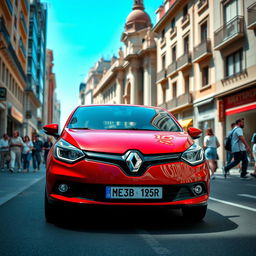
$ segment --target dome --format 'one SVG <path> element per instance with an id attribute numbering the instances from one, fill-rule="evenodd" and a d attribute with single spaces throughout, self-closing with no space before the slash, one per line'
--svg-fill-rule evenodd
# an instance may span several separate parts
<path id="1" fill-rule="evenodd" d="M 126 20 L 125 29 L 126 32 L 134 32 L 144 28 L 151 27 L 152 27 L 151 21 L 149 15 L 144 11 L 144 7 L 143 4 L 138 5 L 137 3 L 135 4 L 134 5 L 133 10 L 128 16 Z"/>

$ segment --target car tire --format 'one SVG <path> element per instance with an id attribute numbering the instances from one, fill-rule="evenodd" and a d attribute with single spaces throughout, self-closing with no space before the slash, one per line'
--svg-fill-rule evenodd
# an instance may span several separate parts
<path id="1" fill-rule="evenodd" d="M 203 206 L 199 206 L 189 207 L 182 208 L 183 217 L 188 220 L 191 221 L 201 221 L 205 217 L 207 210 L 207 205 Z"/>
<path id="2" fill-rule="evenodd" d="M 46 193 L 45 192 L 44 206 L 45 214 L 45 218 L 48 223 L 55 223 L 57 220 L 58 212 L 58 208 L 54 205 L 49 203 Z"/>

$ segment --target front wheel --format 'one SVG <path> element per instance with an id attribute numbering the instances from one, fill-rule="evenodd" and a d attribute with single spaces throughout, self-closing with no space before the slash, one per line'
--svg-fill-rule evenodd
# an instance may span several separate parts
<path id="1" fill-rule="evenodd" d="M 189 220 L 192 221 L 200 221 L 205 217 L 207 209 L 207 205 L 203 206 L 197 206 L 182 208 L 182 212 L 184 217 Z"/>

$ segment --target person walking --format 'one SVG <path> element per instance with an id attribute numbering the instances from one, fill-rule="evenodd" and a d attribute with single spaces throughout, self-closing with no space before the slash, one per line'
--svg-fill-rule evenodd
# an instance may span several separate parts
<path id="1" fill-rule="evenodd" d="M 256 134 L 255 132 L 252 136 L 251 143 L 252 141 L 253 148 L 252 146 L 252 151 L 254 159 L 254 171 L 255 172 L 251 173 L 251 177 L 252 175 L 255 179 L 256 177 Z"/>
<path id="2" fill-rule="evenodd" d="M 51 137 L 47 137 L 47 141 L 45 141 L 43 145 L 44 153 L 44 163 L 46 164 L 48 154 L 50 150 L 50 149 L 53 145 L 52 140 L 51 142 Z"/>
<path id="3" fill-rule="evenodd" d="M 244 137 L 243 133 L 244 123 L 244 119 L 239 119 L 235 121 L 236 125 L 232 131 L 231 148 L 231 150 L 234 156 L 234 160 L 224 167 L 224 176 L 226 179 L 228 171 L 237 165 L 241 162 L 242 162 L 242 166 L 240 176 L 241 179 L 246 179 L 248 178 L 247 174 L 248 160 L 247 155 L 247 151 L 251 154 L 252 154 L 251 150 L 249 146 Z"/>
<path id="4" fill-rule="evenodd" d="M 43 144 L 41 140 L 39 140 L 39 135 L 36 135 L 34 140 L 33 143 L 33 147 L 32 154 L 33 164 L 34 172 L 38 171 L 36 170 L 40 171 L 41 158 L 41 154 L 43 146 Z"/>
<path id="5" fill-rule="evenodd" d="M 9 152 L 9 138 L 7 134 L 3 134 L 2 138 L 0 140 L 0 148 L 1 164 L 1 171 L 4 171 L 5 167 L 5 162 L 9 161 L 10 157 Z"/>
<path id="6" fill-rule="evenodd" d="M 227 150 L 226 153 L 226 157 L 227 165 L 231 162 L 233 157 L 233 153 L 232 152 Z M 228 137 L 229 137 L 232 132 L 232 131 L 236 125 L 237 124 L 233 123 L 231 125 L 231 129 L 227 134 L 226 140 Z"/>
<path id="7" fill-rule="evenodd" d="M 33 144 L 30 140 L 29 136 L 25 136 L 24 138 L 23 149 L 22 156 L 23 154 L 23 171 L 25 172 L 29 172 L 30 161 L 32 157 L 32 154 Z"/>
<path id="8" fill-rule="evenodd" d="M 214 173 L 216 172 L 217 166 L 218 155 L 217 154 L 217 149 L 220 145 L 218 140 L 216 136 L 214 134 L 212 129 L 210 128 L 209 127 L 206 131 L 206 135 L 204 138 L 204 142 L 205 156 L 212 174 L 211 177 L 211 179 L 215 179 L 215 177 Z"/>
<path id="9" fill-rule="evenodd" d="M 23 144 L 22 138 L 19 136 L 19 132 L 18 131 L 14 131 L 13 136 L 10 140 L 10 154 L 11 158 L 10 167 L 9 171 L 13 173 L 14 172 L 15 164 L 17 162 L 18 172 L 21 172 L 21 155 Z"/>

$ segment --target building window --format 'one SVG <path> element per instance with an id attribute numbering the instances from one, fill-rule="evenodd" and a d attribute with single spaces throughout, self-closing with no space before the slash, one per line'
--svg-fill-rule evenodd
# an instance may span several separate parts
<path id="1" fill-rule="evenodd" d="M 165 69 L 166 61 L 166 57 L 165 53 L 162 57 L 162 70 Z"/>
<path id="2" fill-rule="evenodd" d="M 176 46 L 172 47 L 172 62 L 175 62 L 176 60 Z"/>
<path id="3" fill-rule="evenodd" d="M 188 14 L 188 5 L 185 5 L 183 9 L 183 18 L 187 16 L 186 15 Z"/>
<path id="4" fill-rule="evenodd" d="M 175 16 L 171 21 L 171 30 L 174 31 L 176 24 Z"/>
<path id="5" fill-rule="evenodd" d="M 177 83 L 175 83 L 177 82 L 173 83 L 172 88 L 172 92 L 173 98 L 176 98 L 177 96 Z"/>
<path id="6" fill-rule="evenodd" d="M 209 83 L 209 67 L 207 66 L 205 67 L 203 67 L 202 70 L 202 87 L 207 86 Z"/>
<path id="7" fill-rule="evenodd" d="M 15 15 L 14 20 L 14 26 L 17 30 L 17 17 Z"/>
<path id="8" fill-rule="evenodd" d="M 242 49 L 226 57 L 226 77 L 228 77 L 241 73 L 243 70 L 243 56 Z"/>
<path id="9" fill-rule="evenodd" d="M 163 40 L 165 37 L 165 29 L 163 29 L 161 33 L 161 39 Z"/>
<path id="10" fill-rule="evenodd" d="M 239 15 L 240 11 L 240 7 L 239 4 L 240 4 L 238 0 L 231 0 L 229 1 L 225 1 L 224 6 L 224 23 L 228 23 L 231 20 L 238 15 Z"/>
<path id="11" fill-rule="evenodd" d="M 189 35 L 187 35 L 184 39 L 183 43 L 184 41 L 184 54 L 187 54 L 189 51 Z"/>
<path id="12" fill-rule="evenodd" d="M 208 36 L 208 28 L 207 21 L 205 22 L 201 25 L 201 42 L 205 42 L 207 40 Z"/>
<path id="13" fill-rule="evenodd" d="M 189 93 L 189 76 L 186 76 L 185 79 L 184 83 L 185 81 L 185 94 Z"/>

